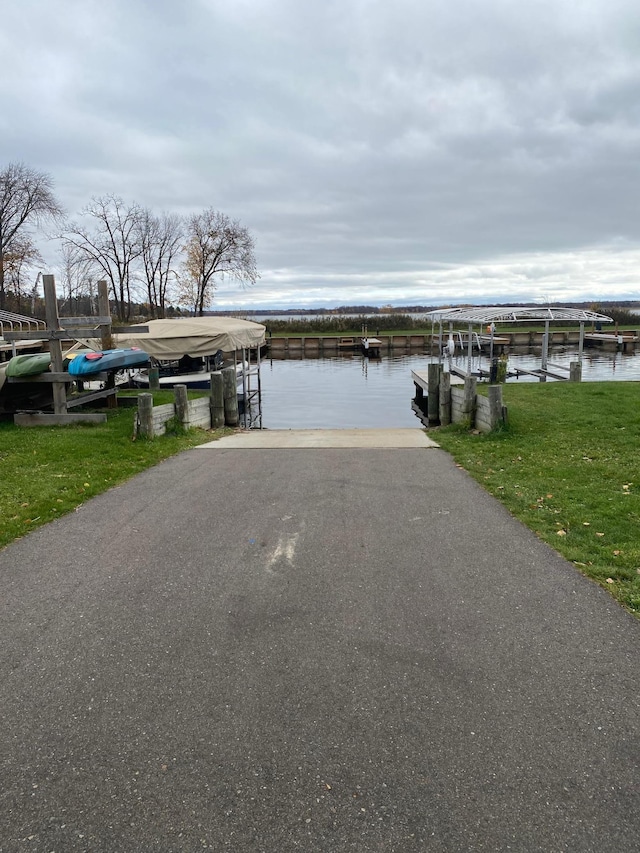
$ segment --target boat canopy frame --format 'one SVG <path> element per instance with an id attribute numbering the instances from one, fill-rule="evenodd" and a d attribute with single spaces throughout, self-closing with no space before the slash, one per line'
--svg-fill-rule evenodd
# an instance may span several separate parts
<path id="1" fill-rule="evenodd" d="M 468 325 L 468 342 L 467 375 L 472 376 L 473 325 L 488 326 L 490 337 L 490 359 L 493 359 L 495 324 L 500 323 L 516 324 L 521 323 L 545 323 L 542 346 L 541 372 L 547 372 L 550 322 L 579 323 L 580 328 L 578 360 L 582 364 L 584 345 L 584 331 L 586 323 L 594 324 L 613 323 L 613 318 L 595 311 L 570 307 L 544 305 L 531 307 L 509 306 L 469 306 L 437 309 L 426 314 L 432 321 L 432 336 L 437 323 L 439 326 L 439 362 L 443 358 L 443 324 L 448 322 L 448 332 L 451 342 L 454 325 Z"/>
<path id="2" fill-rule="evenodd" d="M 473 306 L 465 307 L 437 309 L 426 314 L 433 320 L 484 324 L 497 323 L 518 323 L 548 321 L 560 322 L 603 323 L 610 323 L 615 321 L 610 317 L 593 311 L 568 307 L 546 306 L 525 307 L 511 306 Z"/>

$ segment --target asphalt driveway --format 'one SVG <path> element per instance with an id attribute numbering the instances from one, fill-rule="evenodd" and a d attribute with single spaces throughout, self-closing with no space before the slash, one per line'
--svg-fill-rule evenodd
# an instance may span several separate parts
<path id="1" fill-rule="evenodd" d="M 526 530 L 437 448 L 225 448 L 191 450 L 164 463 L 0 552 L 0 852 L 31 851 L 287 851 L 637 851 L 640 843 L 640 623 Z"/>

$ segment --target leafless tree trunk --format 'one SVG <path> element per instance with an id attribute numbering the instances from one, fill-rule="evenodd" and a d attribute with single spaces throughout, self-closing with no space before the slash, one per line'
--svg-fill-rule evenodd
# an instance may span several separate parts
<path id="1" fill-rule="evenodd" d="M 147 294 L 151 318 L 165 318 L 166 301 L 171 281 L 177 278 L 174 268 L 175 262 L 181 250 L 184 237 L 182 218 L 175 214 L 162 213 L 159 217 L 146 208 L 141 214 L 139 225 L 139 237 L 142 250 L 142 260 L 147 288 Z"/>
<path id="2" fill-rule="evenodd" d="M 12 301 L 11 308 L 20 313 L 23 309 L 23 301 L 26 300 L 33 286 L 32 273 L 35 267 L 40 266 L 44 263 L 42 257 L 30 238 L 23 235 L 23 237 L 16 237 L 6 249 L 3 260 L 5 292 L 5 301 L 8 305 Z"/>
<path id="3" fill-rule="evenodd" d="M 76 247 L 68 243 L 63 243 L 61 253 L 61 273 L 60 280 L 62 288 L 63 299 L 66 300 L 66 307 L 60 309 L 71 316 L 75 313 L 86 315 L 93 313 L 93 307 L 91 301 L 93 283 L 96 277 L 95 270 L 95 263 Z M 81 302 L 83 307 L 78 307 Z M 74 299 L 76 306 L 74 310 Z"/>
<path id="4" fill-rule="evenodd" d="M 187 230 L 186 256 L 184 265 L 186 276 L 186 285 L 189 290 L 195 290 L 195 313 L 202 316 L 204 308 L 212 302 L 218 278 L 229 276 L 244 285 L 253 285 L 259 277 L 255 259 L 253 238 L 247 229 L 221 212 L 208 208 L 201 213 L 192 215 L 187 222 Z"/>
<path id="5" fill-rule="evenodd" d="M 6 257 L 12 248 L 29 241 L 29 229 L 40 224 L 46 220 L 59 220 L 64 212 L 53 194 L 51 176 L 18 163 L 11 163 L 0 172 L 0 309 L 5 308 L 7 296 L 5 284 L 6 276 Z"/>
<path id="6" fill-rule="evenodd" d="M 78 223 L 69 223 L 62 236 L 66 245 L 75 247 L 79 254 L 92 263 L 109 282 L 114 300 L 118 319 L 125 321 L 130 320 L 131 302 L 131 288 L 135 263 L 142 254 L 139 225 L 142 214 L 141 208 L 135 203 L 127 207 L 123 199 L 113 195 L 93 199 L 81 213 L 86 217 L 91 217 L 94 221 L 93 229 Z"/>

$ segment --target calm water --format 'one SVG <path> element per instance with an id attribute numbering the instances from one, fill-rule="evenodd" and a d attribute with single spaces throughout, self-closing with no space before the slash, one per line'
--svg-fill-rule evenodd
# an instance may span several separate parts
<path id="1" fill-rule="evenodd" d="M 267 428 L 331 428 L 416 427 L 419 423 L 411 408 L 414 387 L 411 377 L 411 370 L 426 370 L 431 359 L 425 354 L 391 356 L 375 360 L 353 354 L 331 358 L 263 359 L 261 374 L 263 394 L 263 426 Z M 624 353 L 589 350 L 583 356 L 583 381 L 610 380 L 640 380 L 640 353 Z M 540 350 L 535 348 L 509 357 L 509 367 L 540 368 Z M 549 370 L 552 364 L 568 366 L 577 356 L 575 350 L 553 349 L 549 354 Z M 457 356 L 453 362 L 463 369 L 467 367 L 467 356 Z M 539 381 L 531 377 L 510 380 L 510 382 Z M 484 356 L 479 365 L 487 370 L 490 363 Z M 474 359 L 472 368 L 477 369 L 478 361 Z"/>

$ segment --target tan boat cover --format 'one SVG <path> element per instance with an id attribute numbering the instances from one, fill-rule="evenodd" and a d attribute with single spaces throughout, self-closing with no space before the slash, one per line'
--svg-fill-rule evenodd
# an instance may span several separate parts
<path id="1" fill-rule="evenodd" d="M 144 324 L 150 329 L 147 333 L 121 334 L 114 336 L 118 347 L 139 347 L 155 358 L 161 360 L 175 360 L 187 355 L 194 357 L 212 355 L 218 351 L 231 352 L 245 348 L 256 348 L 265 342 L 265 325 L 231 317 L 193 317 L 191 318 L 154 320 Z"/>

